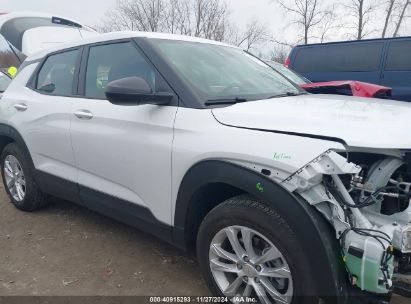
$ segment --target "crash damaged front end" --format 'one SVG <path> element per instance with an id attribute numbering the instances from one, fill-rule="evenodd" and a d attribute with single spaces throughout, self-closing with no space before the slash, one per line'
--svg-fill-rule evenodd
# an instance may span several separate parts
<path id="1" fill-rule="evenodd" d="M 341 247 L 341 253 L 351 284 L 364 291 L 381 294 L 386 294 L 392 291 L 395 284 L 395 278 L 398 274 L 411 275 L 411 206 L 410 202 L 411 194 L 411 152 L 401 151 L 366 151 L 362 149 L 342 152 L 331 150 L 326 151 L 281 182 L 288 190 L 301 196 L 324 216 L 334 228 L 336 237 Z"/>

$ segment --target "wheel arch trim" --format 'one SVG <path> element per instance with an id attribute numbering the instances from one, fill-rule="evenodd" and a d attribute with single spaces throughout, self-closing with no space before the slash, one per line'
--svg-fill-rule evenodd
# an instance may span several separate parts
<path id="1" fill-rule="evenodd" d="M 24 151 L 28 156 L 31 163 L 33 165 L 33 161 L 30 153 L 25 141 L 20 133 L 13 127 L 7 124 L 1 123 L 0 124 L 0 138 L 5 137 L 7 137 L 11 139 L 19 145 Z"/>
<path id="2" fill-rule="evenodd" d="M 260 200 L 277 211 L 287 222 L 296 234 L 297 238 L 307 250 L 308 257 L 317 257 L 312 263 L 312 267 L 323 279 L 320 283 L 321 292 L 326 296 L 342 295 L 346 287 L 339 283 L 345 279 L 339 247 L 330 227 L 324 218 L 301 198 L 291 193 L 281 185 L 263 175 L 251 170 L 229 162 L 214 160 L 210 160 L 196 163 L 188 170 L 181 183 L 177 197 L 174 222 L 173 237 L 177 246 L 187 249 L 189 231 L 186 230 L 191 211 L 196 209 L 196 202 L 191 199 L 200 188 L 208 184 L 221 183 L 238 188 Z"/>

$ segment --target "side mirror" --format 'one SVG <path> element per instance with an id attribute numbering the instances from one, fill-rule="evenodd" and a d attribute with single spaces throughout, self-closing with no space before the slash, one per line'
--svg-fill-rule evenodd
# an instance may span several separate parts
<path id="1" fill-rule="evenodd" d="M 153 93 L 149 85 L 143 78 L 139 77 L 128 77 L 113 81 L 107 84 L 105 94 L 108 100 L 112 103 L 118 105 L 137 105 L 146 104 L 165 105 L 169 103 L 173 97 L 173 95 L 169 93 Z"/>
<path id="2" fill-rule="evenodd" d="M 39 88 L 39 91 L 44 92 L 50 94 L 54 92 L 55 88 L 55 84 L 53 83 L 49 83 L 45 85 L 44 85 Z"/>

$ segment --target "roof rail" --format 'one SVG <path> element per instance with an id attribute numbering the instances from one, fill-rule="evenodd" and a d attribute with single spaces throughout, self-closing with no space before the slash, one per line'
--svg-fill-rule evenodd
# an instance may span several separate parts
<path id="1" fill-rule="evenodd" d="M 354 40 L 341 41 L 331 42 L 321 43 L 305 44 L 307 45 L 302 44 L 295 46 L 298 47 L 308 47 L 313 46 L 328 45 L 339 44 L 352 43 L 371 42 L 375 41 L 375 42 L 379 41 L 394 40 L 411 39 L 411 36 L 403 36 L 401 37 L 380 38 L 374 38 L 370 39 Z"/>

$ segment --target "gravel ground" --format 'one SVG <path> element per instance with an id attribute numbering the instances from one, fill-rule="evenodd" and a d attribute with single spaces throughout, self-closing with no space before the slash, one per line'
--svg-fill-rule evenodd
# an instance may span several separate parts
<path id="1" fill-rule="evenodd" d="M 55 202 L 49 207 L 40 211 L 29 213 L 19 211 L 11 205 L 1 183 L 0 193 L 0 295 L 110 295 L 114 296 L 121 295 L 209 295 L 207 288 L 202 280 L 196 262 L 184 253 L 156 238 L 76 205 L 62 201 Z"/>
<path id="2" fill-rule="evenodd" d="M 76 205 L 62 201 L 56 201 L 49 208 L 33 213 L 25 213 L 17 210 L 10 204 L 1 182 L 0 189 L 0 296 L 28 296 L 32 295 L 53 296 L 133 296 L 137 295 L 196 296 L 206 296 L 210 293 L 201 278 L 197 264 L 191 257 L 156 238 Z M 400 304 L 411 303 L 410 299 L 395 297 L 392 303 Z"/>

